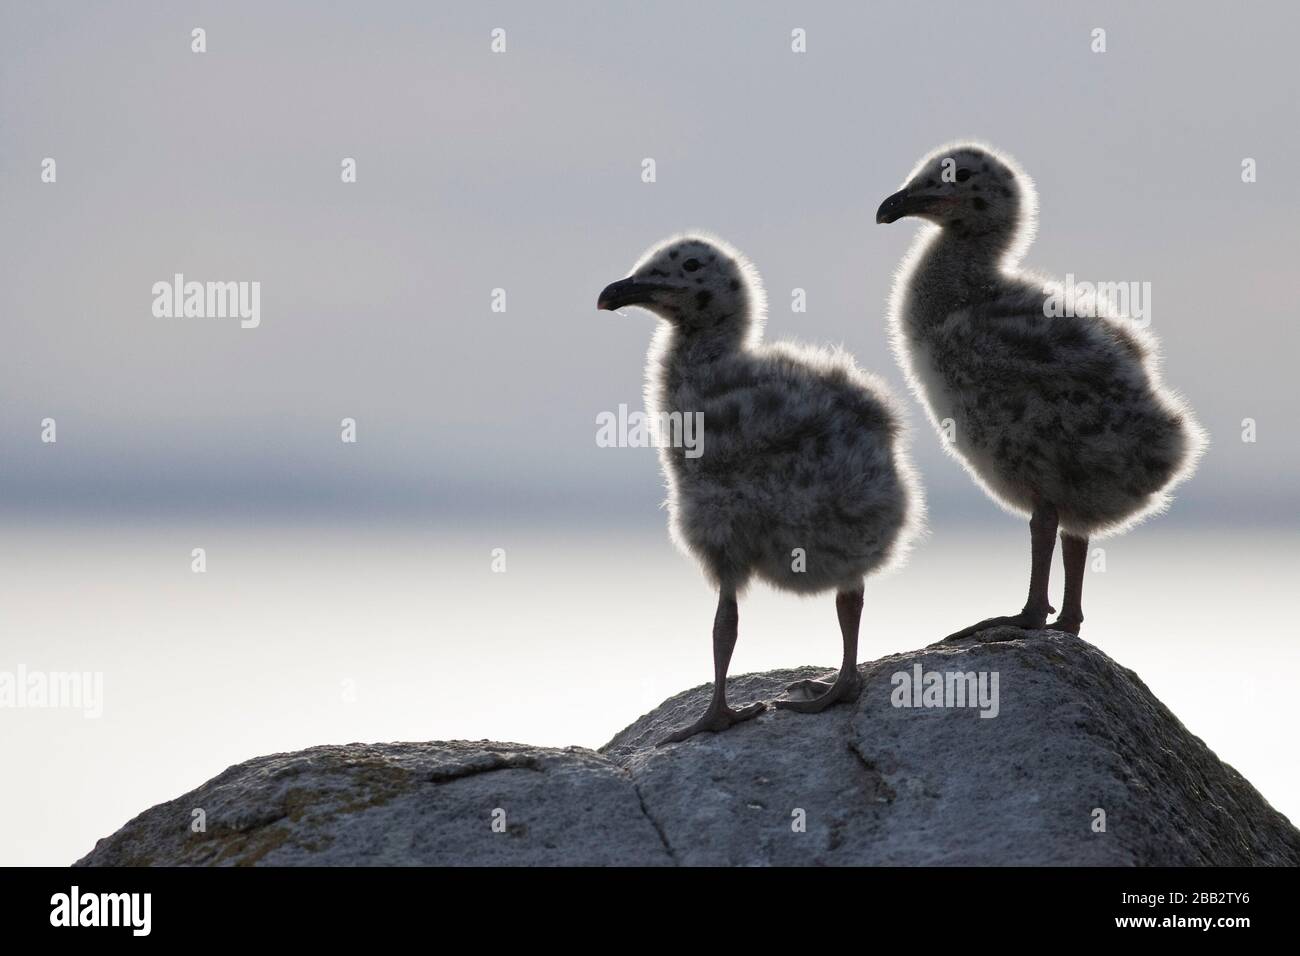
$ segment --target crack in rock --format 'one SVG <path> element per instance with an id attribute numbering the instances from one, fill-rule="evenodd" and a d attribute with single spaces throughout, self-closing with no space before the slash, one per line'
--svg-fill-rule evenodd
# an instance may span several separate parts
<path id="1" fill-rule="evenodd" d="M 640 787 L 628 776 L 629 782 L 637 797 L 638 802 L 645 817 L 654 829 L 667 853 L 675 866 L 680 866 L 678 855 L 672 846 L 664 829 L 647 805 Z"/>

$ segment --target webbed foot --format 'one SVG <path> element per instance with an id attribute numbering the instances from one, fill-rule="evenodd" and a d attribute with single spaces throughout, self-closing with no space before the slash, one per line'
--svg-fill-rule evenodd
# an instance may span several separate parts
<path id="1" fill-rule="evenodd" d="M 719 708 L 711 707 L 698 721 L 667 736 L 658 742 L 656 746 L 683 741 L 702 732 L 720 732 L 734 725 L 754 718 L 765 712 L 767 704 L 760 701 L 737 709 L 733 709 L 725 705 Z"/>
<path id="2" fill-rule="evenodd" d="M 1082 621 L 1081 619 L 1069 619 L 1062 615 L 1058 620 L 1046 625 L 1046 629 L 1073 634 L 1077 636 L 1079 633 Z"/>
<path id="3" fill-rule="evenodd" d="M 796 696 L 775 700 L 774 704 L 778 709 L 790 710 L 800 713 L 819 713 L 836 702 L 855 700 L 862 688 L 862 679 L 855 668 L 846 673 L 841 673 L 834 683 L 818 680 L 801 680 L 790 685 L 787 689 L 791 694 Z"/>
<path id="4" fill-rule="evenodd" d="M 947 636 L 944 641 L 955 641 L 985 630 L 998 627 L 1019 628 L 1027 630 L 1040 630 L 1045 627 L 1048 614 L 1055 613 L 1055 608 L 1049 606 L 1042 610 L 1025 609 L 1014 615 L 986 619 Z M 1014 639 L 1009 637 L 1004 640 Z"/>

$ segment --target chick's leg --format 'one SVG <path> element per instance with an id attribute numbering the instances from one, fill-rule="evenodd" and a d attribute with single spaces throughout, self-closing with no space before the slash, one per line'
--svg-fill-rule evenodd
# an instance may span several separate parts
<path id="1" fill-rule="evenodd" d="M 863 601 L 863 588 L 850 591 L 842 591 L 837 594 L 836 607 L 843 640 L 843 658 L 841 668 L 834 682 L 808 680 L 796 682 L 787 688 L 793 697 L 775 700 L 776 707 L 803 713 L 818 713 L 837 701 L 855 699 L 861 688 L 861 678 L 857 670 L 857 649 Z"/>
<path id="2" fill-rule="evenodd" d="M 1031 540 L 1031 576 L 1028 598 L 1022 611 L 1014 615 L 987 619 L 949 635 L 945 640 L 957 640 L 986 629 L 1000 626 L 1037 630 L 1045 627 L 1047 616 L 1056 610 L 1049 604 L 1048 591 L 1051 564 L 1059 521 L 1057 509 L 1051 505 L 1041 504 L 1035 507 L 1030 520 Z"/>
<path id="3" fill-rule="evenodd" d="M 1062 612 L 1057 621 L 1050 625 L 1050 629 L 1077 634 L 1084 619 L 1081 604 L 1083 584 L 1088 550 L 1088 537 L 1077 537 L 1061 532 L 1062 551 L 1065 574 L 1065 588 Z"/>
<path id="4" fill-rule="evenodd" d="M 733 711 L 726 702 L 726 676 L 737 638 L 738 624 L 738 607 L 734 591 L 725 588 L 720 594 L 713 630 L 713 641 L 715 676 L 712 699 L 703 716 L 696 722 L 671 734 L 660 741 L 659 745 L 683 741 L 699 733 L 707 731 L 715 732 L 724 730 L 733 725 L 756 717 L 766 709 L 766 705 L 760 701 Z"/>

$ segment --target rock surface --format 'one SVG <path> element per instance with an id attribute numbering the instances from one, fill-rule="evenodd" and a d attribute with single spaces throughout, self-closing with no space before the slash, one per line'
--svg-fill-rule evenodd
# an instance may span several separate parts
<path id="1" fill-rule="evenodd" d="M 622 731 L 598 753 L 579 748 L 553 749 L 484 741 L 328 746 L 249 760 L 174 801 L 151 808 L 99 843 L 78 865 L 808 865 L 1299 865 L 1300 832 L 1177 720 L 1134 675 L 1076 636 L 1002 631 L 863 664 L 864 690 L 858 701 L 812 716 L 773 710 L 753 722 L 658 749 L 653 742 L 701 713 L 710 685 L 681 693 Z M 893 674 L 914 672 L 985 674 L 998 676 L 996 717 L 980 717 L 980 706 L 898 707 Z M 809 668 L 735 677 L 729 684 L 732 703 L 774 699 L 792 679 L 825 673 Z M 206 814 L 206 832 L 191 832 L 192 810 Z"/>

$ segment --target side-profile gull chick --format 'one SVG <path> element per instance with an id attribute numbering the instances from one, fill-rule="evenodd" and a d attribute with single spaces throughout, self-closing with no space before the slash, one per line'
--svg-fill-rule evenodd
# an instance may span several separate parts
<path id="1" fill-rule="evenodd" d="M 1170 490 L 1191 473 L 1206 441 L 1189 408 L 1160 382 L 1155 339 L 1101 301 L 1067 299 L 1059 284 L 1017 268 L 1036 230 L 1036 198 L 1032 182 L 1012 159 L 976 143 L 958 143 L 939 148 L 920 161 L 901 190 L 885 199 L 876 215 L 879 224 L 913 215 L 932 223 L 919 235 L 897 275 L 890 306 L 893 347 L 914 391 L 936 425 L 949 433 L 946 445 L 988 495 L 1011 513 L 1030 516 L 1032 570 L 1027 603 L 1018 614 L 986 620 L 951 635 L 956 638 L 997 624 L 1042 629 L 1050 612 L 1048 581 L 1056 534 L 1060 531 L 1065 572 L 1064 603 L 1053 629 L 1077 633 L 1083 620 L 1082 586 L 1090 537 L 1118 533 L 1168 506 Z"/>
<path id="2" fill-rule="evenodd" d="M 737 251 L 717 240 L 689 234 L 653 246 L 626 277 L 601 291 L 597 308 L 611 311 L 636 304 L 662 319 L 648 354 L 645 395 L 652 419 L 702 415 L 702 448 L 673 447 L 662 432 L 657 441 L 668 488 L 671 533 L 678 546 L 696 558 L 720 595 L 712 633 L 715 676 L 711 703 L 699 721 L 672 734 L 663 743 L 680 741 L 702 731 L 719 731 L 763 712 L 762 701 L 733 710 L 726 701 L 726 675 L 738 634 L 738 595 L 754 576 L 782 589 L 809 594 L 835 589 L 844 660 L 834 682 L 806 681 L 790 687 L 798 697 L 776 701 L 779 707 L 813 713 L 858 693 L 857 643 L 865 576 L 900 558 L 918 526 L 924 504 L 906 454 L 899 413 L 883 384 L 859 370 L 849 354 L 789 343 L 761 344 L 766 299 L 757 272 Z"/>

